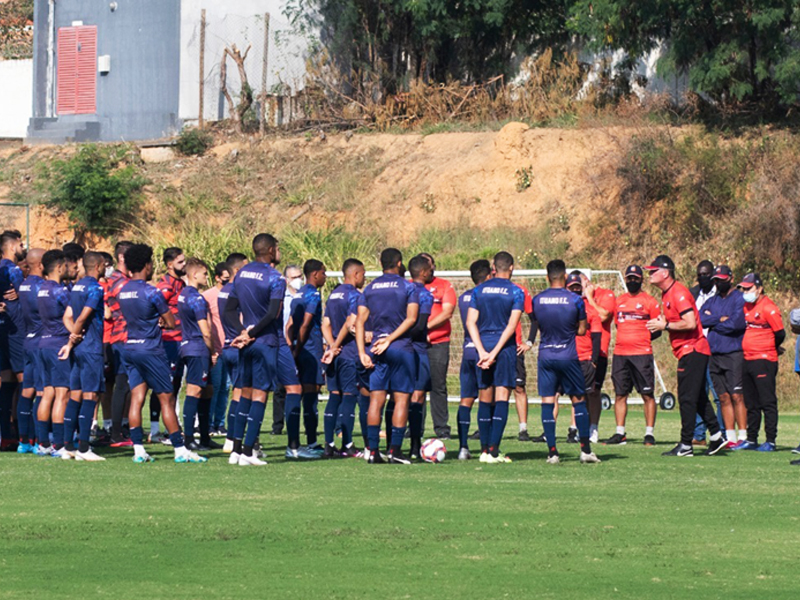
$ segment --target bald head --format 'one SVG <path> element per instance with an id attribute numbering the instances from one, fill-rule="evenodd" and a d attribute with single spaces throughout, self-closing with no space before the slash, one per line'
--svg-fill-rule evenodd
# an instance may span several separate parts
<path id="1" fill-rule="evenodd" d="M 30 248 L 27 253 L 26 260 L 29 270 L 29 275 L 35 275 L 41 277 L 43 276 L 42 258 L 45 251 L 40 248 Z"/>

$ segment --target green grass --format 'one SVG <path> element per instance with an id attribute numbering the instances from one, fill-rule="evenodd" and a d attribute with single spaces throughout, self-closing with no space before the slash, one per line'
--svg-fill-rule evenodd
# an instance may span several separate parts
<path id="1" fill-rule="evenodd" d="M 217 451 L 206 465 L 174 465 L 168 448 L 155 448 L 156 464 L 133 465 L 129 451 L 108 451 L 108 462 L 94 465 L 15 455 L 0 455 L 0 537 L 3 541 L 0 598 L 29 598 L 36 594 L 61 598 L 154 597 L 181 598 L 701 598 L 788 598 L 796 596 L 796 550 L 800 541 L 800 519 L 796 501 L 800 468 L 789 466 L 788 445 L 797 443 L 798 416 L 781 417 L 781 453 L 735 453 L 711 458 L 667 459 L 659 455 L 677 435 L 677 413 L 661 414 L 656 432 L 663 443 L 652 449 L 641 447 L 642 412 L 632 409 L 628 427 L 636 441 L 622 448 L 596 447 L 605 463 L 594 466 L 579 465 L 575 446 L 560 445 L 565 462 L 557 468 L 544 464 L 544 446 L 513 441 L 517 426 L 510 422 L 504 448 L 516 461 L 509 466 L 447 460 L 443 465 L 369 466 L 360 460 L 291 464 L 278 457 L 285 439 L 263 435 L 271 465 L 260 469 L 231 468 Z M 603 414 L 602 432 L 611 431 L 611 413 Z M 538 409 L 533 407 L 529 421 L 538 433 Z"/>

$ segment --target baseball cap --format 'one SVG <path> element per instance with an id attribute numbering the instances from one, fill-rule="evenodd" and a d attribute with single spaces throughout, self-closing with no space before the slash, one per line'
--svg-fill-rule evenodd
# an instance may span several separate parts
<path id="1" fill-rule="evenodd" d="M 747 273 L 742 280 L 738 285 L 744 288 L 750 288 L 754 286 L 762 287 L 763 285 L 761 278 L 759 274 L 755 272 Z"/>
<path id="2" fill-rule="evenodd" d="M 580 284 L 582 287 L 583 283 L 580 274 L 576 273 L 572 274 L 569 274 L 566 280 L 566 287 L 569 287 L 574 284 Z"/>
<path id="3" fill-rule="evenodd" d="M 789 315 L 790 325 L 794 327 L 800 327 L 800 308 L 795 308 L 790 311 Z"/>
<path id="4" fill-rule="evenodd" d="M 658 255 L 653 261 L 650 265 L 644 267 L 644 269 L 651 271 L 662 269 L 675 270 L 675 266 L 674 263 L 670 257 L 666 255 Z"/>
<path id="5" fill-rule="evenodd" d="M 628 276 L 633 276 L 637 277 L 641 279 L 643 278 L 643 271 L 641 267 L 637 265 L 631 265 L 626 268 L 625 273 L 625 278 L 630 277 Z"/>
<path id="6" fill-rule="evenodd" d="M 714 270 L 711 279 L 732 280 L 732 270 L 726 265 L 718 265 Z"/>

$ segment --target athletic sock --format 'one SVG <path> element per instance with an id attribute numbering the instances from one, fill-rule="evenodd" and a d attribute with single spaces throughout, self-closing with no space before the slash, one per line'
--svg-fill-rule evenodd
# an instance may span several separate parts
<path id="1" fill-rule="evenodd" d="M 386 445 L 387 453 L 390 448 L 391 444 L 391 433 L 392 429 L 393 417 L 395 406 L 394 400 L 389 400 L 386 404 L 384 417 L 386 438 Z"/>
<path id="2" fill-rule="evenodd" d="M 424 404 L 412 402 L 409 405 L 409 426 L 410 436 L 412 440 L 417 441 L 421 439 L 423 427 L 423 414 Z"/>
<path id="3" fill-rule="evenodd" d="M 652 427 L 646 426 L 645 435 L 650 435 L 650 436 L 654 435 L 654 427 Z"/>
<path id="4" fill-rule="evenodd" d="M 575 422 L 580 438 L 588 438 L 590 434 L 590 428 L 589 417 L 586 403 L 584 400 L 573 405 L 574 408 Z"/>
<path id="5" fill-rule="evenodd" d="M 229 404 L 227 419 L 227 434 L 226 439 L 230 440 L 234 440 L 234 433 L 237 411 L 238 413 L 238 408 L 239 400 L 231 400 Z"/>
<path id="6" fill-rule="evenodd" d="M 78 419 L 81 403 L 70 399 L 68 401 L 64 416 L 64 442 L 68 449 L 72 450 L 74 441 L 74 435 L 78 425 Z"/>
<path id="7" fill-rule="evenodd" d="M 726 430 L 726 439 L 731 442 L 735 440 L 736 438 L 736 434 L 735 430 Z"/>
<path id="8" fill-rule="evenodd" d="M 330 446 L 334 444 L 335 431 L 337 419 L 339 415 L 342 402 L 342 397 L 340 393 L 336 392 L 331 392 L 327 403 L 324 410 L 324 417 L 323 422 L 325 443 Z"/>
<path id="9" fill-rule="evenodd" d="M 554 416 L 554 404 L 541 404 L 541 419 L 546 442 L 550 451 L 554 452 L 556 448 L 556 422 Z"/>
<path id="10" fill-rule="evenodd" d="M 247 429 L 243 444 L 246 447 L 252 449 L 258 438 L 263 421 L 266 408 L 266 402 L 252 402 L 247 421 Z M 247 456 L 253 455 L 251 451 Z"/>
<path id="11" fill-rule="evenodd" d="M 87 452 L 89 449 L 89 443 L 94 413 L 97 402 L 93 400 L 84 400 L 81 404 L 78 422 L 79 438 L 79 448 L 80 452 Z"/>
<path id="12" fill-rule="evenodd" d="M 365 447 L 368 447 L 368 429 L 367 418 L 370 401 L 369 397 L 359 394 L 357 397 L 357 401 L 359 408 L 359 419 L 360 427 Z"/>
<path id="13" fill-rule="evenodd" d="M 183 428 L 187 443 L 193 441 L 194 437 L 195 418 L 198 410 L 199 398 L 195 396 L 190 396 L 186 395 L 183 407 Z"/>
<path id="14" fill-rule="evenodd" d="M 457 413 L 457 424 L 460 448 L 468 448 L 468 442 L 469 430 L 471 423 L 471 408 L 466 406 L 459 406 Z"/>
<path id="15" fill-rule="evenodd" d="M 52 422 L 53 436 L 53 444 L 55 449 L 57 450 L 61 449 L 64 445 L 64 422 L 58 423 Z"/>
<path id="16" fill-rule="evenodd" d="M 745 430 L 739 430 L 738 437 L 738 441 L 747 441 L 747 431 Z"/>
<path id="17" fill-rule="evenodd" d="M 38 437 L 39 431 L 39 426 L 38 411 L 41 400 L 41 396 L 38 392 L 33 402 L 31 413 L 31 419 L 33 428 L 31 430 L 32 437 Z"/>
<path id="18" fill-rule="evenodd" d="M 210 435 L 211 419 L 211 397 L 206 397 L 204 398 L 200 398 L 198 405 L 198 424 L 200 436 L 200 444 L 204 446 L 209 446 L 211 441 Z"/>
<path id="19" fill-rule="evenodd" d="M 372 451 L 379 451 L 380 441 L 380 425 L 367 425 L 367 447 Z"/>
<path id="20" fill-rule="evenodd" d="M 28 397 L 20 393 L 17 404 L 17 422 L 19 439 L 21 443 L 28 443 L 31 436 L 30 427 L 30 423 L 33 401 L 33 397 Z"/>
<path id="21" fill-rule="evenodd" d="M 527 423 L 519 423 L 519 432 L 522 433 L 527 431 L 528 429 Z"/>
<path id="22" fill-rule="evenodd" d="M 176 449 L 184 447 L 184 441 L 183 436 L 179 428 L 178 430 L 168 435 L 172 446 Z"/>
<path id="23" fill-rule="evenodd" d="M 242 397 L 238 403 L 237 411 L 234 430 L 234 440 L 243 440 L 244 437 L 251 404 L 251 400 L 247 398 Z"/>
<path id="24" fill-rule="evenodd" d="M 302 396 L 299 394 L 287 393 L 285 400 L 285 415 L 288 444 L 289 448 L 296 449 L 300 447 L 300 425 L 301 403 Z"/>
<path id="25" fill-rule="evenodd" d="M 49 441 L 49 437 L 48 433 L 50 428 L 50 420 L 37 420 L 37 433 L 38 443 L 43 447 L 47 447 L 50 445 Z"/>
<path id="26" fill-rule="evenodd" d="M 405 427 L 394 427 L 394 425 L 391 429 L 391 440 L 390 447 L 398 450 L 401 449 L 407 428 Z"/>
<path id="27" fill-rule="evenodd" d="M 353 443 L 353 439 L 355 416 L 355 410 L 357 399 L 356 395 L 348 394 L 344 394 L 339 409 L 339 419 L 342 429 L 342 446 L 346 447 Z"/>
<path id="28" fill-rule="evenodd" d="M 318 404 L 319 392 L 307 392 L 302 395 L 303 419 L 308 446 L 315 445 L 317 441 L 318 415 Z"/>
<path id="29" fill-rule="evenodd" d="M 625 426 L 616 426 L 616 434 L 623 435 L 625 435 Z"/>
<path id="30" fill-rule="evenodd" d="M 143 429 L 140 425 L 139 427 L 132 427 L 130 430 L 130 438 L 134 446 L 143 446 Z"/>
<path id="31" fill-rule="evenodd" d="M 709 440 L 712 442 L 720 440 L 722 436 L 722 432 L 718 430 L 718 432 L 714 434 L 709 436 Z"/>
<path id="32" fill-rule="evenodd" d="M 492 418 L 491 429 L 490 445 L 492 448 L 499 449 L 499 448 L 508 419 L 509 403 L 508 401 L 496 401 L 495 406 L 494 413 Z"/>
<path id="33" fill-rule="evenodd" d="M 477 415 L 481 448 L 482 452 L 487 451 L 490 445 L 492 428 L 492 404 L 484 402 L 479 402 L 478 413 Z"/>

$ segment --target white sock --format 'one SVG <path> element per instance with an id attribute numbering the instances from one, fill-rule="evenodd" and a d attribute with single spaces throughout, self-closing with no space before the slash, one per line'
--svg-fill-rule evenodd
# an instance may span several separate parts
<path id="1" fill-rule="evenodd" d="M 738 440 L 741 441 L 746 441 L 747 439 L 747 434 L 746 430 L 739 430 L 738 436 Z"/>
<path id="2" fill-rule="evenodd" d="M 104 419 L 103 422 L 103 428 L 108 431 L 109 430 L 112 428 L 112 420 L 110 419 Z"/>
<path id="3" fill-rule="evenodd" d="M 623 426 L 616 426 L 616 433 L 620 435 L 625 435 L 625 427 Z"/>
<path id="4" fill-rule="evenodd" d="M 175 447 L 174 451 L 176 457 L 182 456 L 189 453 L 185 446 L 180 446 L 182 447 L 176 448 Z"/>
<path id="5" fill-rule="evenodd" d="M 709 439 L 712 442 L 721 439 L 722 435 L 721 431 L 719 431 L 715 434 L 710 436 Z"/>
<path id="6" fill-rule="evenodd" d="M 135 456 L 146 456 L 146 452 L 144 446 L 142 445 L 136 445 L 136 444 L 132 447 L 134 448 Z"/>
<path id="7" fill-rule="evenodd" d="M 159 432 L 159 422 L 157 421 L 155 422 L 151 422 L 150 427 L 150 435 L 153 436 L 158 434 Z"/>
<path id="8" fill-rule="evenodd" d="M 651 437 L 654 433 L 654 427 L 652 427 L 646 426 L 645 436 L 646 435 L 651 435 Z"/>
<path id="9" fill-rule="evenodd" d="M 527 428 L 527 423 L 519 423 L 519 430 L 520 432 L 524 432 L 527 431 L 528 427 Z"/>
<path id="10" fill-rule="evenodd" d="M 731 429 L 732 430 L 726 430 L 726 437 L 728 441 L 734 441 L 736 438 L 736 431 Z"/>
<path id="11" fill-rule="evenodd" d="M 596 424 L 590 424 L 590 436 L 596 432 L 598 431 L 598 425 Z"/>
<path id="12" fill-rule="evenodd" d="M 93 419 L 91 428 L 94 429 L 97 427 L 98 423 L 99 422 L 95 419 Z"/>

